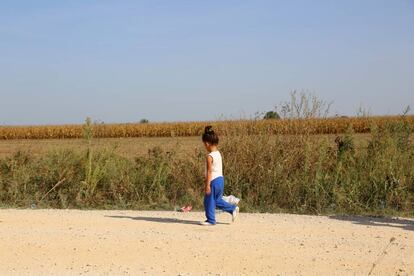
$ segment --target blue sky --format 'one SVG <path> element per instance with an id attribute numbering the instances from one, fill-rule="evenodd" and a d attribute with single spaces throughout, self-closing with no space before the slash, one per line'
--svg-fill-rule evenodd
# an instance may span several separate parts
<path id="1" fill-rule="evenodd" d="M 87 116 L 107 122 L 133 122 L 145 117 L 152 121 L 185 121 L 248 117 L 259 111 L 264 111 L 289 98 L 291 90 L 308 91 L 327 101 L 333 101 L 332 113 L 354 115 L 359 107 L 369 108 L 373 114 L 398 114 L 408 105 L 414 106 L 414 0 L 280 1 L 155 1 L 83 1 L 26 1 L 2 0 L 0 6 L 0 124 L 44 124 L 81 123 Z"/>

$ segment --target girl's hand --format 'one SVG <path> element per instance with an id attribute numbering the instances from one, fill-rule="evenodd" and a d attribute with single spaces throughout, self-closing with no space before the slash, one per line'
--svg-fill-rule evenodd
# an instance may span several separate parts
<path id="1" fill-rule="evenodd" d="M 211 194 L 211 190 L 210 186 L 207 186 L 205 189 L 205 193 L 206 195 L 210 195 Z"/>

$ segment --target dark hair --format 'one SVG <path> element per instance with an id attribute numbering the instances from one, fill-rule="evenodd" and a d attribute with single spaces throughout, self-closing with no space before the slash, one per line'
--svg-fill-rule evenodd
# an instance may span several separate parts
<path id="1" fill-rule="evenodd" d="M 219 139 L 217 134 L 216 134 L 212 128 L 212 126 L 207 126 L 206 125 L 205 130 L 202 136 L 202 140 L 203 142 L 207 142 L 213 145 L 217 145 L 219 143 Z"/>

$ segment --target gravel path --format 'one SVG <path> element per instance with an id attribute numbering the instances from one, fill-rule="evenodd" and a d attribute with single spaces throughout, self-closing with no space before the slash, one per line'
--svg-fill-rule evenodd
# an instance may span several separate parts
<path id="1" fill-rule="evenodd" d="M 218 219 L 221 223 L 213 227 L 195 225 L 204 218 L 200 212 L 185 213 L 146 211 L 92 211 L 70 210 L 27 210 L 1 209 L 0 214 L 0 275 L 42 275 L 46 274 L 63 275 L 126 275 L 292 275 L 370 275 L 414 275 L 414 219 L 390 219 L 347 217 L 310 216 L 281 214 L 240 214 L 239 220 L 232 224 L 229 214 L 218 214 Z"/>

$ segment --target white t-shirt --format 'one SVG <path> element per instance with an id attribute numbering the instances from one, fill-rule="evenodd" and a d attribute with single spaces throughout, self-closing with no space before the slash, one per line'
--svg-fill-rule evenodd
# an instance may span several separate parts
<path id="1" fill-rule="evenodd" d="M 214 151 L 208 154 L 208 155 L 212 157 L 213 160 L 212 165 L 212 179 L 210 180 L 213 180 L 218 177 L 223 176 L 222 167 L 222 157 L 219 151 Z M 207 170 L 206 173 L 207 175 Z"/>

